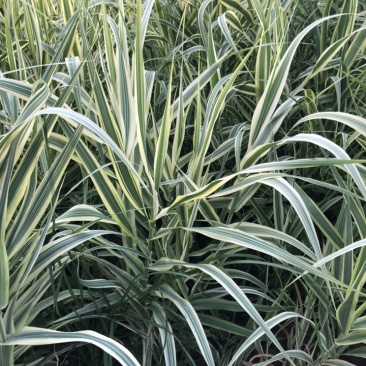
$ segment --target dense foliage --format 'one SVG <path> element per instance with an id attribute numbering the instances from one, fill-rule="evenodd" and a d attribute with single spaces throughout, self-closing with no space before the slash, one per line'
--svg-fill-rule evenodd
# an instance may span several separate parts
<path id="1" fill-rule="evenodd" d="M 0 8 L 0 365 L 9 365 L 201 365 L 340 365 L 361 364 L 366 356 L 366 293 L 364 286 L 366 275 L 366 164 L 366 80 L 365 57 L 366 35 L 366 2 L 359 0 L 92 0 L 2 0 Z"/>

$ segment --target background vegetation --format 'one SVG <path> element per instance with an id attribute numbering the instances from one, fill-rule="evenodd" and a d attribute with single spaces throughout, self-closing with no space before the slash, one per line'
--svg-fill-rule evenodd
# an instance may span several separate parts
<path id="1" fill-rule="evenodd" d="M 360 0 L 241 0 L 77 0 L 2 0 L 0 6 L 0 365 L 227 365 L 361 365 L 366 357 L 366 293 L 364 286 L 366 271 L 365 165 L 366 129 L 365 81 L 366 3 Z"/>

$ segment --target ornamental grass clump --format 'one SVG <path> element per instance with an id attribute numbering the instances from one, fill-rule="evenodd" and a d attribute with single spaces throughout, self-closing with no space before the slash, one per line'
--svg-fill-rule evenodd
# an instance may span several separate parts
<path id="1" fill-rule="evenodd" d="M 49 365 L 53 364 L 98 365 L 269 365 L 279 363 L 290 365 L 358 365 L 366 357 L 365 282 L 366 119 L 365 90 L 366 5 L 361 1 L 224 0 L 188 1 L 154 0 L 37 1 L 4 0 L 0 6 L 0 158 L 0 365 Z"/>

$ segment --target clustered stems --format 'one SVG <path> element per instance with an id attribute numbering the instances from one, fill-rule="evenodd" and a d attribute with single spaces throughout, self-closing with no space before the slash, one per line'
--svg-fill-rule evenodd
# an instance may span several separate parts
<path id="1" fill-rule="evenodd" d="M 326 365 L 356 365 L 365 357 L 366 323 L 366 247 L 366 155 L 365 56 L 366 40 L 366 4 L 359 0 L 184 0 L 105 0 L 81 1 L 3 0 L 0 9 L 0 366 L 66 364 L 110 366 L 116 362 L 127 366 L 180 365 L 238 366 L 243 364 Z"/>

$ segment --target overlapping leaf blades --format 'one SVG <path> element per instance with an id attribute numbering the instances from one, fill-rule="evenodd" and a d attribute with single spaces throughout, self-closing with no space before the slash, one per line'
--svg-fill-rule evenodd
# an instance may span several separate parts
<path id="1" fill-rule="evenodd" d="M 235 365 L 246 361 L 263 365 L 280 360 L 297 365 L 342 364 L 349 345 L 355 346 L 365 341 L 364 298 L 365 262 L 365 122 L 364 17 L 365 5 L 359 1 L 294 1 L 262 0 L 180 1 L 160 0 L 69 2 L 5 1 L 1 6 L 0 113 L 1 132 L 0 147 L 0 355 L 2 364 L 43 364 L 57 357 L 65 359 L 68 352 L 80 362 L 112 365 L 112 357 L 124 365 L 181 364 Z M 44 345 L 38 353 L 27 352 L 31 345 L 57 344 L 71 341 L 92 343 L 107 353 L 59 345 L 51 356 Z M 364 356 L 363 347 L 349 353 Z"/>

